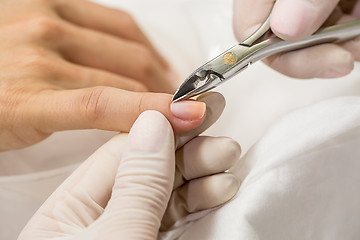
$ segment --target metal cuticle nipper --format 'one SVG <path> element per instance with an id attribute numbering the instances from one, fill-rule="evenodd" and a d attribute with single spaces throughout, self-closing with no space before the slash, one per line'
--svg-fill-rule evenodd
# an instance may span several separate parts
<path id="1" fill-rule="evenodd" d="M 355 21 L 323 28 L 304 40 L 295 42 L 285 41 L 277 37 L 271 32 L 270 25 L 270 17 L 265 21 L 256 32 L 244 41 L 234 46 L 208 62 L 192 73 L 183 83 L 176 92 L 173 97 L 173 102 L 191 98 L 208 91 L 218 86 L 248 67 L 250 64 L 276 54 L 300 49 L 326 43 L 332 43 L 344 41 L 352 39 L 360 35 L 360 20 Z"/>

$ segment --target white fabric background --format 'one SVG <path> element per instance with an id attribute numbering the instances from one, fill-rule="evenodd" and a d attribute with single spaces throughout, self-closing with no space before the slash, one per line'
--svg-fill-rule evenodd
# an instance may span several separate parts
<path id="1" fill-rule="evenodd" d="M 245 156 L 241 165 L 234 170 L 240 178 L 244 180 L 236 197 L 229 203 L 214 211 L 195 214 L 178 222 L 174 230 L 163 235 L 161 239 L 178 239 L 195 240 L 200 239 L 215 240 L 226 239 L 307 240 L 336 240 L 340 239 L 355 240 L 360 238 L 360 192 L 359 188 L 360 176 L 360 97 L 344 97 L 325 101 L 290 113 L 278 121 L 252 149 Z"/>
<path id="2" fill-rule="evenodd" d="M 237 199 L 188 228 L 182 239 L 234 239 L 237 235 L 243 239 L 272 239 L 263 235 L 286 233 L 284 224 L 289 222 L 286 214 L 304 212 L 318 217 L 308 223 L 320 222 L 326 208 L 311 207 L 311 198 L 300 206 L 288 193 L 296 193 L 302 196 L 309 193 L 335 197 L 333 205 L 337 202 L 348 208 L 334 217 L 358 211 L 341 198 L 352 191 L 354 195 L 359 194 L 354 183 L 359 182 L 355 173 L 358 168 L 356 161 L 360 156 L 355 146 L 359 130 L 349 131 L 348 125 L 337 123 L 342 107 L 338 107 L 326 118 L 313 118 L 335 124 L 338 130 L 342 128 L 344 138 L 326 135 L 317 142 L 324 157 L 328 156 L 324 149 L 328 147 L 330 156 L 336 156 L 331 151 L 337 152 L 346 164 L 341 164 L 336 160 L 309 162 L 301 159 L 293 149 L 304 150 L 304 146 L 309 146 L 306 138 L 296 142 L 291 141 L 304 134 L 290 135 L 282 135 L 280 127 L 270 133 L 244 159 L 256 165 L 244 184 Z M 257 63 L 226 84 L 217 89 L 225 95 L 227 102 L 227 107 L 221 119 L 207 133 L 211 135 L 223 135 L 232 137 L 241 143 L 244 153 L 263 136 L 267 129 L 288 111 L 325 99 L 341 96 L 360 96 L 360 71 L 359 66 L 348 76 L 340 79 L 326 80 L 294 80 L 277 73 L 261 63 Z M 98 147 L 113 135 L 114 133 L 97 131 L 59 132 L 40 144 L 22 150 L 0 153 L 0 234 L 0 239 L 15 239 L 20 230 L 32 214 L 56 187 L 75 167 Z M 236 42 L 232 34 L 231 16 L 232 0 L 97 0 L 105 4 L 125 9 L 133 15 L 158 48 L 170 61 L 181 77 L 180 81 L 202 63 L 226 49 Z M 273 147 L 281 148 L 281 152 L 287 152 L 295 159 L 279 158 L 276 154 L 271 162 L 265 157 Z M 311 176 L 321 176 L 340 168 L 332 179 L 321 178 L 322 182 L 328 182 L 327 187 L 322 189 Z M 309 131 L 316 133 L 307 137 L 320 136 L 328 131 L 316 129 L 323 123 L 316 125 L 309 124 Z M 298 220 L 288 230 L 295 233 L 306 227 L 307 219 L 302 217 L 304 224 L 298 226 Z M 296 130 L 295 125 L 283 120 L 283 125 L 289 133 Z M 359 102 L 356 98 L 338 101 L 349 102 L 354 109 Z M 278 223 L 269 229 L 262 227 L 264 222 Z M 199 235 L 196 229 L 205 229 L 210 236 Z M 297 239 L 284 235 L 280 236 L 272 235 L 278 239 Z M 356 222 L 350 219 L 346 225 L 356 227 Z M 316 153 L 309 147 L 309 157 L 314 158 Z M 336 229 L 325 229 L 331 237 Z M 306 239 L 305 233 L 298 233 L 299 239 Z M 304 180 L 309 178 L 308 184 L 304 185 L 299 184 Z M 272 140 L 265 139 L 276 139 L 280 143 L 275 146 Z M 183 233 L 184 228 L 180 228 L 174 234 Z M 309 115 L 302 113 L 301 117 L 311 119 Z M 278 164 L 284 167 L 278 169 L 271 164 Z M 309 235 L 307 239 L 321 239 Z M 280 164 L 289 161 L 290 165 Z M 267 172 L 259 175 L 262 169 Z M 327 200 L 318 199 L 317 203 Z M 353 110 L 346 110 L 348 115 Z M 329 217 L 334 214 L 330 210 Z M 293 169 L 303 169 L 298 172 Z M 200 216 L 190 216 L 196 219 Z"/>

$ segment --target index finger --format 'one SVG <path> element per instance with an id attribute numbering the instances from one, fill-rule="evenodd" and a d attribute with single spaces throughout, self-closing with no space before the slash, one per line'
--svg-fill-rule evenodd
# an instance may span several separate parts
<path id="1" fill-rule="evenodd" d="M 172 95 L 159 93 L 144 93 L 132 92 L 114 88 L 101 86 L 89 88 L 70 90 L 49 91 L 43 92 L 35 97 L 28 104 L 34 107 L 28 107 L 29 111 L 29 115 L 33 116 L 32 120 L 34 125 L 43 132 L 50 133 L 66 130 L 87 129 L 98 129 L 124 132 L 129 130 L 136 119 L 141 113 L 147 110 L 155 110 L 161 112 L 171 123 L 176 133 L 185 132 L 193 129 L 199 126 L 205 120 L 206 107 L 205 103 L 197 101 L 184 101 L 172 104 L 171 99 Z"/>

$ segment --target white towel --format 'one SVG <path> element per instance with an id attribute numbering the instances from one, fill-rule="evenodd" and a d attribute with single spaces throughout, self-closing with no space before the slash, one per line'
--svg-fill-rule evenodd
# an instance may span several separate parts
<path id="1" fill-rule="evenodd" d="M 360 239 L 360 97 L 343 97 L 335 99 L 324 101 L 289 113 L 268 130 L 264 137 L 245 155 L 243 165 L 234 169 L 240 178 L 244 180 L 237 196 L 229 203 L 213 211 L 195 214 L 178 222 L 173 230 L 161 236 L 162 239 L 211 240 L 219 239 L 224 240 L 240 239 L 293 240 L 299 239 L 336 240 Z"/>

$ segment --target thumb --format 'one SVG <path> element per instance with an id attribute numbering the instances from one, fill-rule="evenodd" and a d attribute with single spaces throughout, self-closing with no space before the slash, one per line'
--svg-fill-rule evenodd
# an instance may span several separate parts
<path id="1" fill-rule="evenodd" d="M 276 35 L 285 40 L 294 41 L 306 38 L 319 29 L 335 8 L 339 1 L 340 0 L 259 0 L 255 1 L 251 0 L 234 0 L 234 31 L 236 36 L 239 41 L 243 41 L 257 30 L 261 26 L 271 13 L 271 29 Z"/>
<path id="2" fill-rule="evenodd" d="M 272 12 L 271 23 L 271 27 L 273 32 L 278 36 L 283 39 L 291 41 L 301 40 L 309 36 L 319 29 L 326 20 L 330 15 L 338 4 L 339 0 L 278 0 L 275 4 Z"/>
<path id="3" fill-rule="evenodd" d="M 148 111 L 141 114 L 130 131 L 129 137 L 126 149 L 119 166 L 111 198 L 101 218 L 98 226 L 104 235 L 102 239 L 116 239 L 120 237 L 123 239 L 156 239 L 160 224 L 170 196 L 174 179 L 175 165 L 175 154 L 174 137 L 172 129 L 165 117 L 158 112 L 154 111 Z"/>

